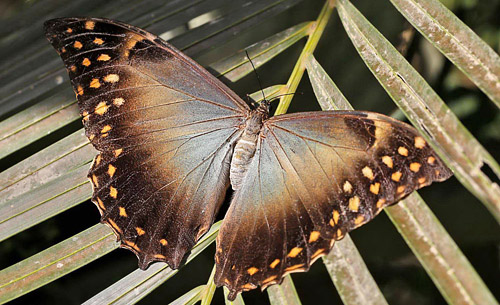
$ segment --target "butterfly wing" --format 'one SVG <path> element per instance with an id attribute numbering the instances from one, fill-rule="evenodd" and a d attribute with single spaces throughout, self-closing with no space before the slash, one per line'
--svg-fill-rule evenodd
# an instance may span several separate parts
<path id="1" fill-rule="evenodd" d="M 448 178 L 451 173 L 415 129 L 406 124 L 378 114 L 365 112 L 327 111 L 311 113 L 300 113 L 274 117 L 265 122 L 257 145 L 257 150 L 241 188 L 235 195 L 218 236 L 216 258 L 217 267 L 215 277 L 217 285 L 226 285 L 230 290 L 230 299 L 240 292 L 281 282 L 283 276 L 291 272 L 306 271 L 316 259 L 329 252 L 335 240 L 341 239 L 348 232 L 371 220 L 384 207 L 392 204 L 419 188 Z"/>
<path id="2" fill-rule="evenodd" d="M 46 35 L 64 61 L 77 97 L 87 136 L 100 153 L 95 159 L 89 173 L 93 188 L 92 199 L 102 215 L 101 221 L 109 225 L 119 237 L 122 246 L 135 252 L 139 259 L 139 266 L 144 269 L 153 261 L 166 261 L 173 268 L 177 268 L 185 254 L 209 228 L 224 197 L 228 184 L 229 159 L 233 143 L 240 133 L 239 129 L 250 108 L 229 89 L 199 65 L 156 36 L 123 23 L 102 19 L 65 18 L 51 20 L 45 23 Z"/>

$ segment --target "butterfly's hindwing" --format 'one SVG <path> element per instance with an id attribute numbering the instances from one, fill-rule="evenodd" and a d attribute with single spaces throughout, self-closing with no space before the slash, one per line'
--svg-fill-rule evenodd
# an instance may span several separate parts
<path id="1" fill-rule="evenodd" d="M 247 105 L 226 87 L 193 61 L 154 35 L 122 23 L 101 19 L 64 18 L 49 21 L 45 24 L 46 34 L 63 59 L 76 94 L 87 137 L 100 153 L 95 159 L 89 174 L 94 190 L 92 199 L 102 214 L 101 221 L 110 225 L 120 238 L 123 247 L 130 249 L 138 255 L 140 268 L 146 268 L 151 261 L 167 261 L 172 268 L 177 268 L 186 252 L 190 250 L 200 236 L 208 230 L 223 199 L 228 185 L 228 160 L 241 125 L 249 109 Z"/>
<path id="2" fill-rule="evenodd" d="M 231 292 L 230 297 L 235 297 L 238 292 L 280 282 L 287 273 L 308 270 L 314 260 L 328 253 L 335 241 L 344 237 L 347 232 L 369 221 L 386 206 L 393 204 L 420 187 L 448 178 L 451 174 L 421 136 L 411 126 L 371 112 L 340 112 L 302 113 L 274 117 L 265 122 L 256 154 L 240 190 L 236 193 L 217 239 L 216 270 L 216 284 L 227 286 Z"/>

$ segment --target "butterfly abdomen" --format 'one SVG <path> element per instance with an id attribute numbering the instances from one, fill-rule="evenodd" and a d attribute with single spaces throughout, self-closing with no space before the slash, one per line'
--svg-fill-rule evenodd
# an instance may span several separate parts
<path id="1" fill-rule="evenodd" d="M 237 190 L 239 189 L 246 174 L 249 166 L 255 154 L 257 143 L 262 126 L 262 122 L 267 116 L 267 109 L 263 106 L 254 111 L 249 117 L 246 122 L 244 131 L 236 143 L 231 161 L 230 174 L 230 180 L 233 190 Z"/>

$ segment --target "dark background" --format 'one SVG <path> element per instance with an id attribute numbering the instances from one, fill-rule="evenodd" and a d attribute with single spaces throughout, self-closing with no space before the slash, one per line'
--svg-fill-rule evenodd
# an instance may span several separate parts
<path id="1" fill-rule="evenodd" d="M 424 189 L 419 192 L 469 260 L 496 298 L 500 298 L 500 288 L 498 284 L 500 277 L 500 237 L 498 224 L 482 204 L 453 178 L 447 181 Z M 381 213 L 374 221 L 350 233 L 374 278 L 390 304 L 441 304 L 446 302 L 385 214 Z M 500 115 L 497 107 L 451 64 L 438 53 L 417 33 L 406 55 L 437 92 L 452 108 L 464 124 L 496 159 L 500 160 Z M 390 114 L 397 108 L 363 63 L 343 29 L 335 10 L 315 53 L 316 58 L 356 109 L 369 110 Z M 15 300 L 13 304 L 81 303 L 137 268 L 137 259 L 130 251 L 119 249 L 56 281 Z M 0 244 L 0 270 L 11 265 L 78 233 L 99 222 L 99 214 L 93 203 L 87 201 L 7 240 Z M 303 1 L 296 6 L 241 33 L 221 47 L 212 46 L 193 58 L 203 64 L 210 63 L 298 23 L 316 18 L 325 1 Z M 164 304 L 174 300 L 196 286 L 206 283 L 213 265 L 214 244 L 176 275 L 140 302 L 144 304 Z M 450 1 L 446 2 L 456 15 L 491 45 L 498 53 L 499 45 L 499 25 L 500 1 Z M 341 301 L 323 265 L 316 262 L 308 273 L 293 274 L 293 279 L 303 304 L 337 304 Z M 405 20 L 388 1 L 357 0 L 352 2 L 395 46 L 400 43 L 399 35 L 406 27 Z M 303 40 L 257 70 L 264 87 L 286 83 L 305 41 Z M 319 110 L 306 73 L 298 90 L 303 95 L 295 95 L 290 111 Z M 16 155 L 7 160 L 10 165 L 82 126 L 78 122 Z M 4 1 L 0 2 L 1 19 L 12 19 L 38 1 Z M 259 87 L 255 75 L 251 74 L 229 86 L 241 96 L 257 91 Z M 242 294 L 247 304 L 267 302 L 267 294 L 256 290 Z M 217 289 L 213 304 L 221 304 L 223 300 L 222 289 Z"/>

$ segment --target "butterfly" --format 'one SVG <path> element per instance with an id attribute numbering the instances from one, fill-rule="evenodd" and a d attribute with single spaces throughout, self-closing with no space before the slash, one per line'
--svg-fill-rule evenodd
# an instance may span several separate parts
<path id="1" fill-rule="evenodd" d="M 450 177 L 451 172 L 413 127 L 381 114 L 357 111 L 322 111 L 270 116 L 268 100 L 256 105 L 248 104 L 197 63 L 160 38 L 143 30 L 121 22 L 94 18 L 63 18 L 46 21 L 45 34 L 64 62 L 77 98 L 87 138 L 100 153 L 95 157 L 88 175 L 93 187 L 92 199 L 101 214 L 101 221 L 112 228 L 123 247 L 136 253 L 141 270 L 154 261 L 163 261 L 176 270 L 196 242 L 209 230 L 230 186 L 235 191 L 217 238 L 215 283 L 230 290 L 229 299 L 233 300 L 240 292 L 279 283 L 286 274 L 308 270 L 313 262 L 330 251 L 335 241 L 343 238 L 345 234 L 371 220 L 385 207 L 394 204 L 415 190 Z"/>

